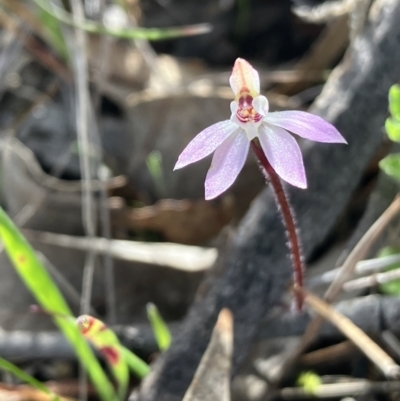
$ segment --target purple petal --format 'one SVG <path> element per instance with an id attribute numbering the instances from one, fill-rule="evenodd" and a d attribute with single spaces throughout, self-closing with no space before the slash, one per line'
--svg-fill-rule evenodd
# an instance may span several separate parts
<path id="1" fill-rule="evenodd" d="M 302 111 L 284 111 L 280 112 L 275 112 L 267 114 L 265 121 L 271 124 L 285 129 L 307 139 L 319 142 L 332 143 L 347 143 L 343 137 L 334 126 L 318 116 Z"/>
<path id="2" fill-rule="evenodd" d="M 240 130 L 229 137 L 218 147 L 214 154 L 211 166 L 208 172 L 205 183 L 205 199 L 208 200 L 215 198 L 230 187 L 233 183 L 241 170 L 246 160 L 249 148 L 249 142 L 244 131 L 240 129 Z"/>
<path id="3" fill-rule="evenodd" d="M 199 133 L 186 147 L 181 153 L 173 170 L 179 169 L 187 165 L 198 161 L 204 158 L 210 154 L 228 137 L 236 130 L 238 129 L 238 126 L 229 120 L 219 122 L 207 128 Z"/>
<path id="4" fill-rule="evenodd" d="M 288 132 L 281 128 L 274 126 L 270 126 L 266 124 L 262 124 L 259 129 L 259 139 L 263 150 L 269 162 L 279 176 L 284 180 L 291 184 L 300 188 L 306 188 L 307 184 L 301 151 L 296 141 Z"/>

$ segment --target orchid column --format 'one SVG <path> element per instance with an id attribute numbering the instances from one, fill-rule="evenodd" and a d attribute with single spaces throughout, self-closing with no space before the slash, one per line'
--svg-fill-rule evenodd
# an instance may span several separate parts
<path id="1" fill-rule="evenodd" d="M 212 162 L 205 181 L 205 197 L 208 201 L 218 196 L 231 186 L 245 163 L 250 146 L 255 154 L 265 175 L 269 180 L 274 190 L 287 232 L 294 271 L 294 281 L 301 288 L 303 283 L 303 260 L 294 217 L 282 184 L 281 179 L 299 188 L 307 188 L 307 183 L 301 151 L 295 139 L 288 131 L 310 140 L 329 143 L 347 143 L 336 128 L 321 118 L 306 112 L 296 111 L 268 112 L 268 99 L 260 94 L 260 84 L 258 72 L 246 61 L 239 58 L 235 63 L 229 82 L 236 98 L 231 104 L 231 118 L 208 127 L 196 136 L 182 152 L 175 166 L 178 169 L 200 160 L 214 152 Z M 297 306 L 301 309 L 301 299 L 297 298 Z"/>

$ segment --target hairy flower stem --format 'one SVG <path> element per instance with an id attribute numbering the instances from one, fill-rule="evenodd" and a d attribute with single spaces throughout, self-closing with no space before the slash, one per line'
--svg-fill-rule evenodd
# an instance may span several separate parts
<path id="1" fill-rule="evenodd" d="M 301 288 L 303 287 L 303 278 L 304 266 L 301 252 L 300 243 L 297 233 L 293 212 L 290 207 L 287 195 L 284 190 L 280 178 L 267 159 L 257 139 L 251 141 L 251 146 L 262 168 L 268 176 L 276 197 L 284 223 L 289 241 L 289 250 L 290 250 L 293 267 L 294 280 L 296 285 Z M 298 310 L 302 310 L 303 300 L 301 291 L 295 291 L 296 306 Z"/>

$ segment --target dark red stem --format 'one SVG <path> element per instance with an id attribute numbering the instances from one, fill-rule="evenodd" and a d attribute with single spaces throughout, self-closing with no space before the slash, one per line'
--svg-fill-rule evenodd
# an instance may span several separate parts
<path id="1" fill-rule="evenodd" d="M 275 194 L 277 202 L 280 208 L 289 241 L 294 274 L 294 280 L 296 285 L 301 288 L 303 287 L 303 276 L 304 268 L 299 239 L 297 233 L 294 217 L 288 199 L 281 182 L 280 178 L 267 159 L 257 140 L 252 140 L 251 145 L 252 149 L 256 156 L 260 164 L 267 174 Z M 295 291 L 296 303 L 298 310 L 301 310 L 303 302 L 301 292 Z"/>

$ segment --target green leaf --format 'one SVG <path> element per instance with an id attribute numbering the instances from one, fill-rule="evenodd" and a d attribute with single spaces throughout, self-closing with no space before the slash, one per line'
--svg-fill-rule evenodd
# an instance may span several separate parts
<path id="1" fill-rule="evenodd" d="M 398 180 L 400 180 L 400 154 L 396 153 L 397 154 L 391 154 L 387 156 L 379 162 L 379 165 L 382 170 L 387 174 L 392 177 Z"/>
<path id="2" fill-rule="evenodd" d="M 11 373 L 18 378 L 23 381 L 29 384 L 33 387 L 53 397 L 54 401 L 59 400 L 59 397 L 49 389 L 42 383 L 30 375 L 23 371 L 13 364 L 4 359 L 0 357 L 0 368 L 1 368 Z"/>
<path id="3" fill-rule="evenodd" d="M 116 400 L 116 394 L 111 384 L 100 365 L 89 345 L 81 334 L 76 324 L 69 307 L 49 274 L 38 258 L 34 251 L 1 207 L 0 209 L 0 238 L 3 242 L 5 249 L 17 272 L 27 287 L 31 292 L 43 309 L 51 311 L 54 316 L 54 321 L 64 335 L 74 348 L 78 358 L 87 371 L 102 400 L 107 401 Z"/>
<path id="4" fill-rule="evenodd" d="M 34 0 L 35 3 L 63 23 L 76 27 L 91 33 L 100 34 L 106 34 L 125 39 L 144 39 L 152 41 L 170 39 L 179 37 L 197 35 L 207 33 L 211 31 L 211 24 L 196 24 L 179 27 L 159 28 L 137 28 L 119 29 L 108 27 L 90 20 L 86 20 L 81 24 L 76 24 L 73 20 L 70 13 L 54 5 L 51 9 L 46 5 L 45 0 Z"/>
<path id="5" fill-rule="evenodd" d="M 388 118 L 385 123 L 385 128 L 388 136 L 392 141 L 396 142 L 400 142 L 400 120 L 397 120 L 392 118 Z"/>
<path id="6" fill-rule="evenodd" d="M 149 365 L 128 349 L 122 346 L 121 345 L 121 349 L 124 356 L 125 360 L 128 365 L 130 369 L 137 377 L 141 379 L 148 375 L 150 373 L 150 369 Z"/>
<path id="7" fill-rule="evenodd" d="M 389 295 L 400 295 L 400 278 L 389 282 L 380 284 L 379 288 L 382 293 Z M 395 255 L 400 253 L 400 248 L 392 247 L 385 247 L 378 253 L 378 257 L 382 257 Z M 386 267 L 385 271 L 388 271 L 400 268 L 400 262 L 398 262 Z"/>
<path id="8" fill-rule="evenodd" d="M 400 121 L 400 85 L 396 84 L 390 88 L 389 93 L 389 109 L 392 116 L 396 119 Z"/>
<path id="9" fill-rule="evenodd" d="M 152 303 L 147 303 L 147 315 L 152 327 L 158 346 L 161 351 L 167 350 L 169 348 L 172 338 L 169 330 L 166 324 L 162 318 L 156 306 Z"/>

